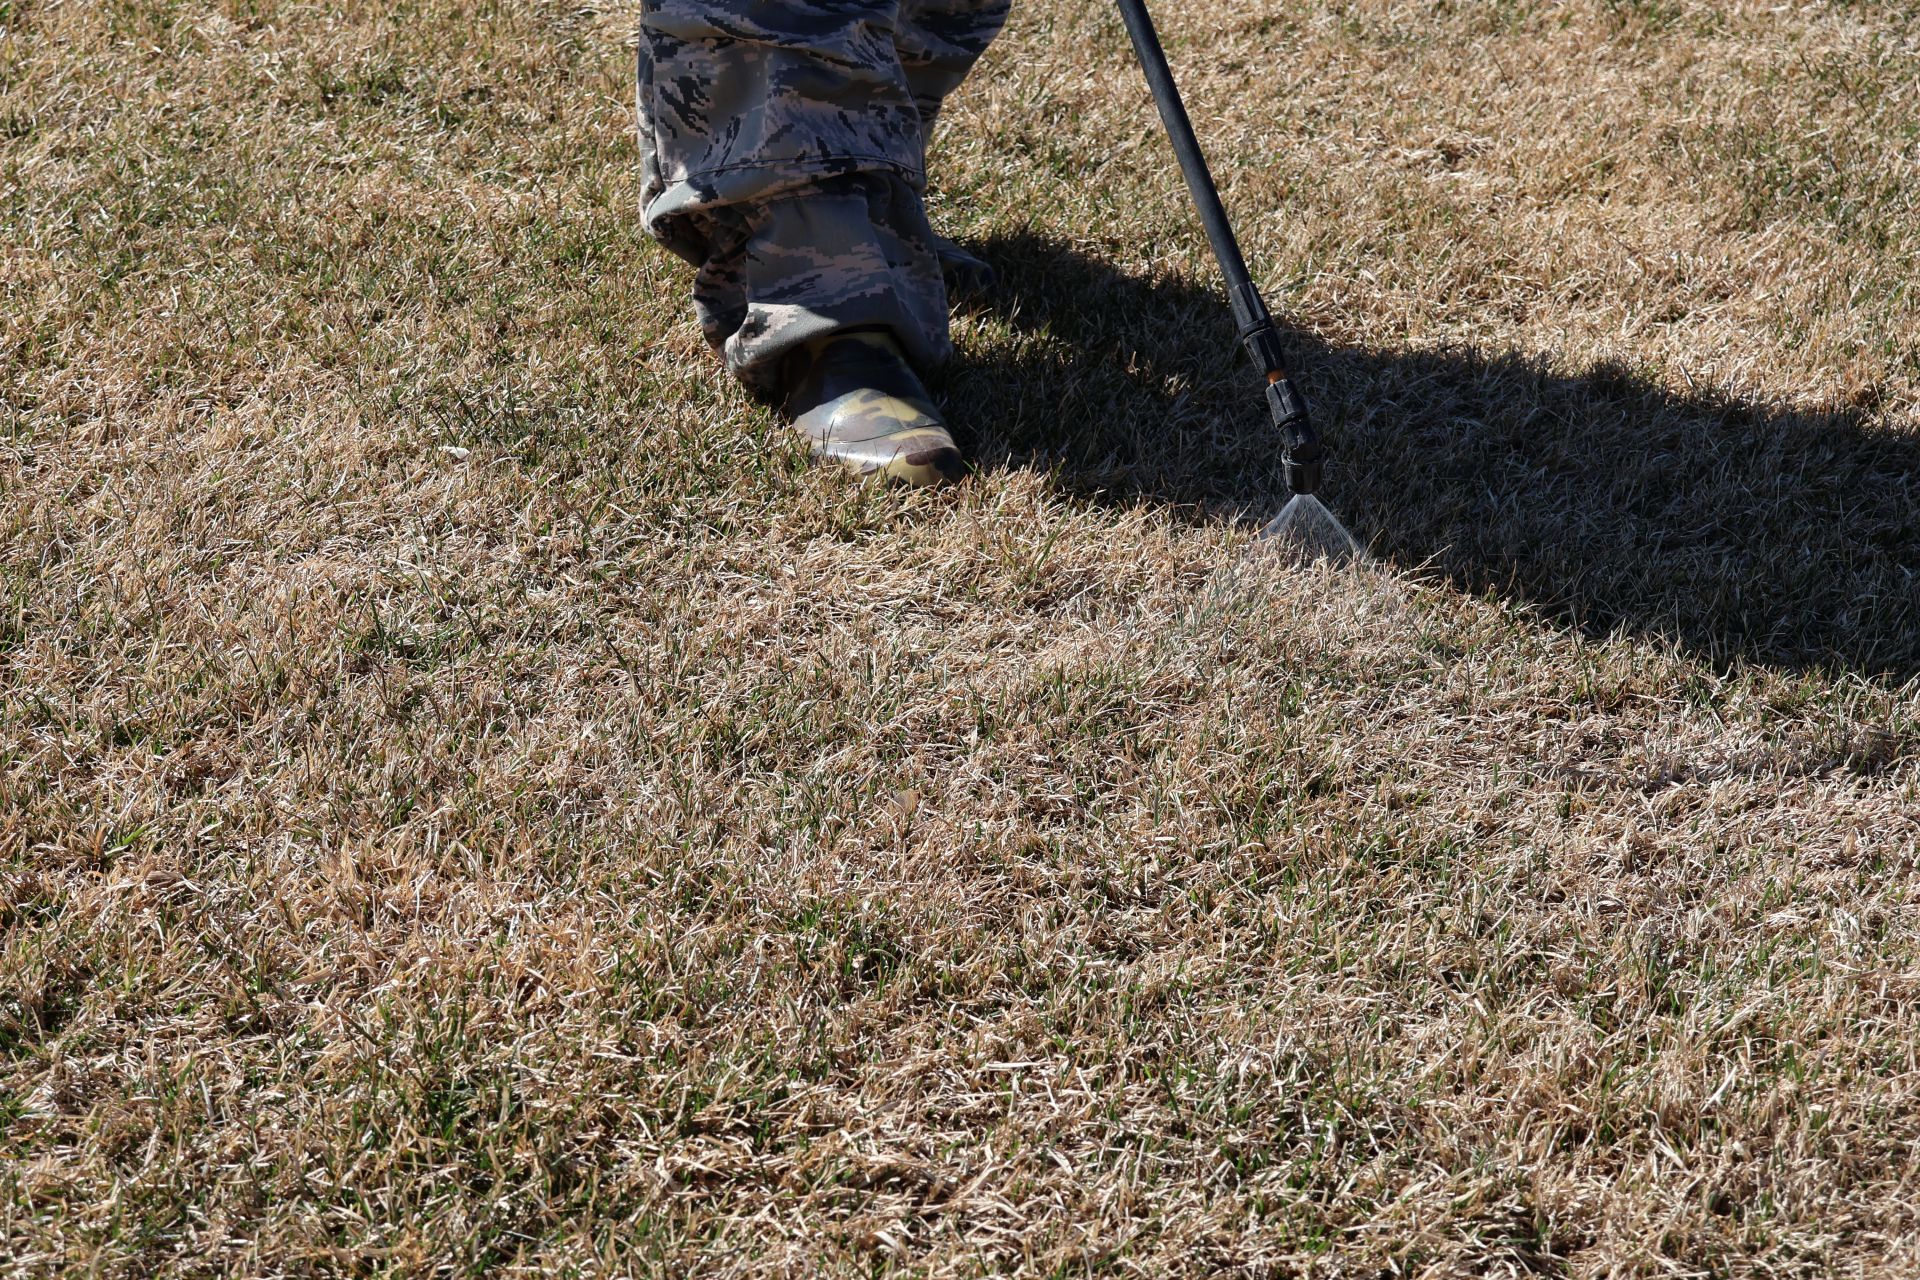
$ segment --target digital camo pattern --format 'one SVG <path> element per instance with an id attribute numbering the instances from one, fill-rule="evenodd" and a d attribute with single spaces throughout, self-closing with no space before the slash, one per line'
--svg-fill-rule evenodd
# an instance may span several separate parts
<path id="1" fill-rule="evenodd" d="M 639 78 L 644 217 L 649 230 L 667 247 L 696 265 L 695 303 L 705 334 L 748 385 L 772 395 L 780 359 L 799 343 L 850 325 L 887 324 L 916 362 L 932 364 L 948 355 L 947 304 L 933 235 L 921 201 L 927 136 L 943 99 L 958 85 L 1005 21 L 1008 0 L 856 0 L 832 5 L 767 0 L 646 0 L 642 13 Z"/>
<path id="2" fill-rule="evenodd" d="M 946 302 L 931 233 L 917 192 L 896 174 L 856 173 L 823 178 L 767 199 L 713 207 L 679 224 L 706 237 L 693 288 L 696 311 L 708 340 L 721 350 L 730 368 L 760 395 L 775 398 L 780 360 L 796 346 L 847 327 L 881 325 L 893 329 L 910 358 L 919 363 L 937 362 L 948 354 Z"/>
<path id="3" fill-rule="evenodd" d="M 943 101 L 957 88 L 1007 20 L 1009 0 L 926 0 L 901 5 L 902 18 L 896 29 L 896 43 L 904 73 L 921 120 L 923 141 L 929 135 Z"/>

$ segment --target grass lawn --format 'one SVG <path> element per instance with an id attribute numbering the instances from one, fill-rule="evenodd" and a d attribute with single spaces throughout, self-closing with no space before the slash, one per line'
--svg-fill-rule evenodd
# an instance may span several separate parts
<path id="1" fill-rule="evenodd" d="M 1920 24 L 1910 4 L 1669 0 L 1164 0 L 1167 45 L 1334 454 L 1324 495 L 1373 552 L 1367 566 L 1221 577 L 1281 491 L 1263 405 L 1115 12 L 1100 0 L 1028 0 L 941 125 L 934 219 L 1000 265 L 1005 289 L 955 318 L 959 358 L 936 379 L 978 473 L 937 495 L 863 486 L 818 469 L 719 370 L 690 320 L 688 272 L 637 227 L 631 0 L 0 0 L 0 1273 L 9 1276 L 1894 1276 L 1920 1274 Z"/>

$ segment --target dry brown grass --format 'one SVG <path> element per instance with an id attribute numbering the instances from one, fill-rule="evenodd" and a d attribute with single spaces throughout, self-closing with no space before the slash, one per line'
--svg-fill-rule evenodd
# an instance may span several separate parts
<path id="1" fill-rule="evenodd" d="M 685 274 L 636 231 L 626 11 L 522 0 L 314 6 L 259 0 L 0 0 L 0 1268 L 35 1274 L 1286 1275 L 1900 1275 L 1920 1269 L 1920 868 L 1920 467 L 1918 27 L 1899 5 L 1278 3 L 1164 5 L 1169 41 L 1268 290 L 1301 328 L 1302 366 L 1339 453 L 1328 496 L 1381 557 L 1357 572 L 1214 578 L 1278 487 L 1210 273 L 1113 15 L 1093 0 L 1029 2 L 945 126 L 938 214 L 1002 260 L 1008 294 L 964 317 L 943 395 L 972 430 L 982 472 L 949 496 L 866 490 L 753 446 L 775 428 L 715 372 L 684 312 Z"/>

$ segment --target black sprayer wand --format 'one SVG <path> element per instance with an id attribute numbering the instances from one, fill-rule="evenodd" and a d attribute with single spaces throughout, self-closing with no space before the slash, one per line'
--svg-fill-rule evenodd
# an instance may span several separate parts
<path id="1" fill-rule="evenodd" d="M 1311 495 L 1320 483 L 1325 451 L 1310 423 L 1305 400 L 1290 381 L 1280 338 L 1270 313 L 1254 285 L 1173 77 L 1144 0 L 1118 0 L 1119 8 L 1225 280 L 1240 337 L 1255 363 L 1266 374 L 1268 406 L 1281 437 L 1286 484 L 1295 495 Z"/>

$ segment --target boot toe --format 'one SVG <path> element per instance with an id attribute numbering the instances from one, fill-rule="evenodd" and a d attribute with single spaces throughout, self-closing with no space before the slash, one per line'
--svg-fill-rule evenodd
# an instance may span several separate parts
<path id="1" fill-rule="evenodd" d="M 954 482 L 963 477 L 965 464 L 949 433 L 939 421 L 919 414 L 906 421 L 911 406 L 895 402 L 854 406 L 851 412 L 832 415 L 827 422 L 816 425 L 798 419 L 795 426 L 809 436 L 815 456 L 833 460 L 860 475 L 876 474 L 917 486 Z"/>
<path id="2" fill-rule="evenodd" d="M 815 456 L 833 460 L 857 474 L 882 476 L 916 486 L 950 483 L 964 476 L 964 464 L 955 443 L 919 381 L 892 342 L 868 333 L 837 338 L 816 352 L 788 398 L 787 410 L 794 428 L 808 438 Z"/>

